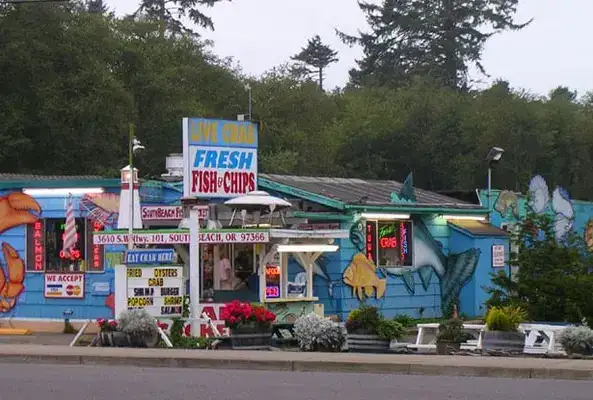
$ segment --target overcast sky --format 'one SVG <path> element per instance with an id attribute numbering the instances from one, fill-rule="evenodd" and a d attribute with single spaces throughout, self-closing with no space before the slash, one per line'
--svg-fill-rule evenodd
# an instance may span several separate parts
<path id="1" fill-rule="evenodd" d="M 347 80 L 349 70 L 360 55 L 360 49 L 346 47 L 334 34 L 335 28 L 348 33 L 354 33 L 358 29 L 365 29 L 365 22 L 356 0 L 235 0 L 231 3 L 225 2 L 205 11 L 214 19 L 215 32 L 202 32 L 204 36 L 214 41 L 214 51 L 221 56 L 234 58 L 248 74 L 258 75 L 267 70 L 286 61 L 302 47 L 311 36 L 319 34 L 323 40 L 339 52 L 340 61 L 328 68 L 327 87 L 342 86 Z M 593 0 L 521 0 L 516 20 L 522 22 L 535 18 L 531 25 L 519 32 L 506 32 L 489 40 L 484 51 L 483 63 L 491 78 L 473 72 L 472 78 L 483 80 L 486 84 L 497 78 L 508 79 L 513 87 L 526 89 L 539 94 L 546 94 L 553 88 L 562 85 L 578 90 L 580 95 L 589 90 L 593 90 L 593 56 L 590 38 L 593 32 L 593 25 L 590 21 L 593 10 Z M 137 7 L 134 0 L 106 0 L 110 7 L 119 15 L 134 11 Z"/>

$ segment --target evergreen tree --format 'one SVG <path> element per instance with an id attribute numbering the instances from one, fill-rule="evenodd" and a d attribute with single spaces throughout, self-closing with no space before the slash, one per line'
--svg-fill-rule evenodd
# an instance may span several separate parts
<path id="1" fill-rule="evenodd" d="M 360 45 L 364 53 L 363 59 L 357 60 L 358 68 L 350 71 L 351 83 L 358 85 L 385 85 L 396 86 L 409 79 L 411 75 L 423 75 L 436 80 L 450 87 L 463 88 L 467 85 L 467 76 L 468 66 L 473 62 L 482 73 L 486 73 L 481 64 L 482 49 L 488 38 L 504 30 L 520 30 L 532 21 L 515 25 L 513 18 L 517 8 L 518 0 L 383 0 L 381 6 L 362 1 L 358 3 L 371 29 L 369 34 L 361 32 L 354 36 L 337 32 L 343 41 L 350 45 Z"/>
<path id="2" fill-rule="evenodd" d="M 300 63 L 295 70 L 297 70 L 305 75 L 317 74 L 319 87 L 323 90 L 324 71 L 329 65 L 338 61 L 337 54 L 330 46 L 323 44 L 319 35 L 317 35 L 310 39 L 309 38 L 307 45 L 300 50 L 302 51 L 291 57 L 291 59 Z"/>
<path id="3" fill-rule="evenodd" d="M 167 30 L 173 33 L 191 33 L 192 31 L 184 26 L 180 19 L 187 16 L 191 21 L 200 27 L 208 29 L 214 30 L 214 25 L 212 19 L 200 10 L 201 7 L 212 7 L 216 4 L 224 0 L 142 0 L 139 8 L 134 15 L 142 14 L 148 18 L 160 22 L 160 36 L 163 38 Z"/>
<path id="4" fill-rule="evenodd" d="M 103 0 L 88 0 L 87 3 L 87 9 L 89 13 L 98 14 L 103 14 L 107 12 L 107 7 L 104 3 Z"/>

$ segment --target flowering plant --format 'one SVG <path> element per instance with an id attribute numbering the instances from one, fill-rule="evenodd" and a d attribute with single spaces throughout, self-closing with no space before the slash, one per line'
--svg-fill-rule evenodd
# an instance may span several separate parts
<path id="1" fill-rule="evenodd" d="M 99 318 L 96 323 L 99 328 L 100 328 L 100 332 L 112 332 L 117 331 L 118 326 L 117 322 L 118 321 Z"/>
<path id="2" fill-rule="evenodd" d="M 265 329 L 269 327 L 276 318 L 276 315 L 262 306 L 245 303 L 236 300 L 225 305 L 225 307 L 221 312 L 221 319 L 225 320 L 225 325 L 231 329 L 235 329 L 244 324 L 253 324 Z"/>

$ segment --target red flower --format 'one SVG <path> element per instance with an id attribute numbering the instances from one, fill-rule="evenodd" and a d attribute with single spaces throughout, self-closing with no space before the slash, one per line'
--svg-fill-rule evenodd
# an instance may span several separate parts
<path id="1" fill-rule="evenodd" d="M 185 336 L 191 336 L 191 326 L 192 325 L 188 324 L 184 327 L 184 332 Z"/>
<path id="2" fill-rule="evenodd" d="M 112 327 L 116 327 L 117 325 L 117 321 L 113 320 L 109 322 L 109 325 Z"/>
<path id="3" fill-rule="evenodd" d="M 167 330 L 169 326 L 167 323 L 161 322 L 157 322 L 157 326 L 163 330 Z"/>

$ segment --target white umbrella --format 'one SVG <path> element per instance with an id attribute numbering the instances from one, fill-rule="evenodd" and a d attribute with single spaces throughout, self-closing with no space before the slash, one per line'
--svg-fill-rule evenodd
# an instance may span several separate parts
<path id="1" fill-rule="evenodd" d="M 233 214 L 231 218 L 230 224 L 232 224 L 237 210 L 244 210 L 247 212 L 254 212 L 256 214 L 256 219 L 259 219 L 259 214 L 263 211 L 270 211 L 270 219 L 273 212 L 277 210 L 279 212 L 292 206 L 291 203 L 285 200 L 271 195 L 264 191 L 252 191 L 245 195 L 234 198 L 225 202 L 224 204 L 233 209 Z M 280 213 L 281 217 L 284 223 L 284 216 Z"/>

